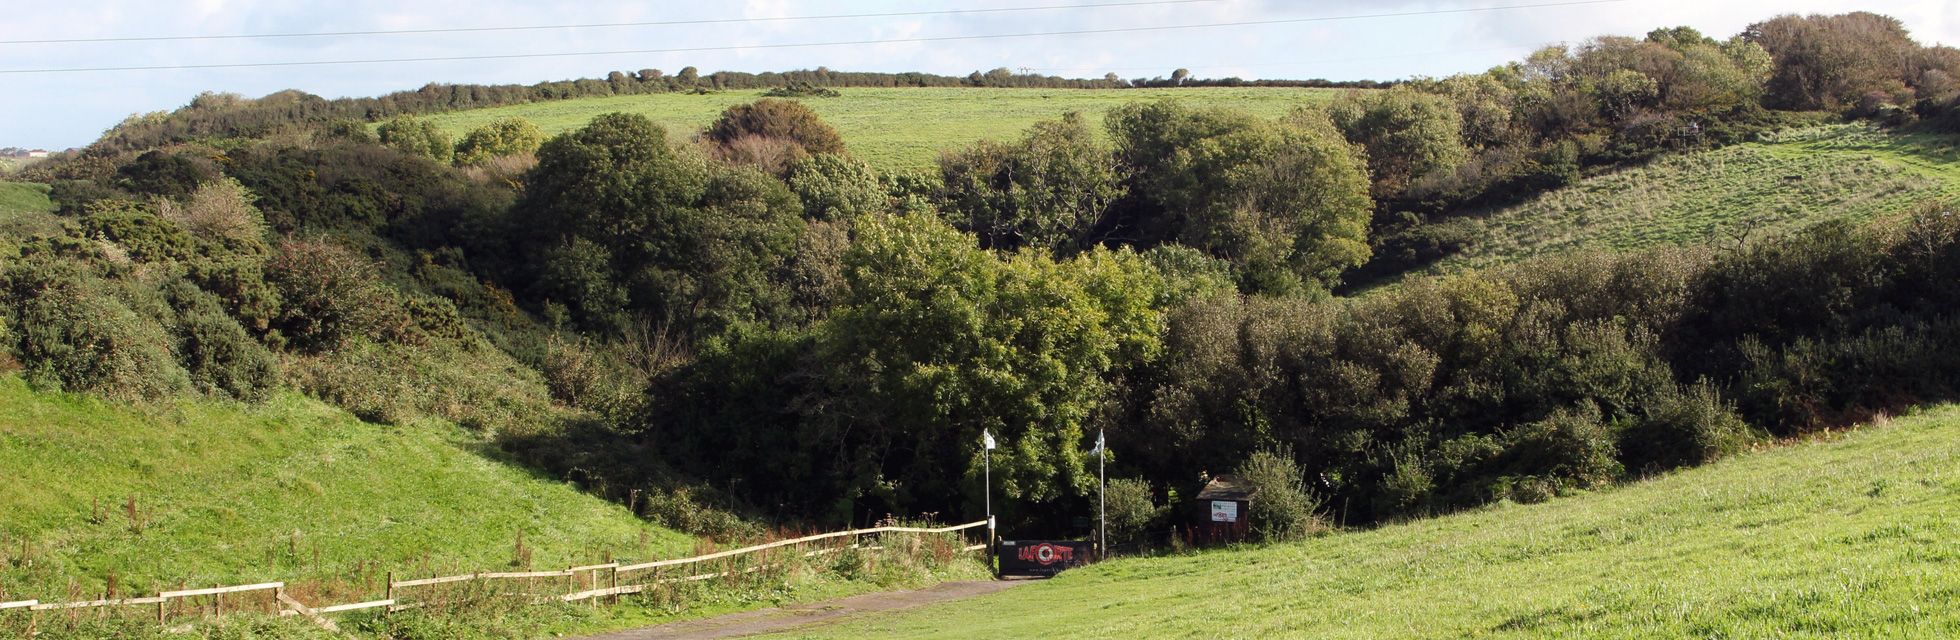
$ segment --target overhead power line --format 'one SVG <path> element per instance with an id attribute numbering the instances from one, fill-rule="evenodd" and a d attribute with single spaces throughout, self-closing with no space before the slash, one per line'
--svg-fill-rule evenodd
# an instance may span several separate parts
<path id="1" fill-rule="evenodd" d="M 628 50 L 415 57 L 331 60 L 134 66 L 22 69 L 0 70 L 0 75 L 126 71 L 140 71 L 315 66 L 496 60 L 655 54 L 918 43 L 1127 33 L 1324 22 L 1401 17 L 1474 13 L 1620 3 L 1633 0 L 1574 0 L 1562 2 L 1364 14 L 1132 27 L 1063 30 L 1038 32 L 940 36 L 886 39 L 687 47 Z"/>
<path id="2" fill-rule="evenodd" d="M 612 28 L 804 21 L 926 16 L 990 14 L 1140 6 L 1189 4 L 1218 2 L 1222 0 L 1140 0 L 1127 2 L 965 9 L 770 17 L 703 19 L 576 24 L 339 31 L 247 34 L 193 35 L 0 40 L 0 45 L 99 43 L 161 41 L 266 39 L 499 32 Z"/>

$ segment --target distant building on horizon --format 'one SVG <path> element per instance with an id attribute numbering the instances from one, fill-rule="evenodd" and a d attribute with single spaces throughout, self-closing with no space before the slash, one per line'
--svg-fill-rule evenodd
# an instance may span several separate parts
<path id="1" fill-rule="evenodd" d="M 45 158 L 49 156 L 50 152 L 44 149 L 34 149 L 27 152 L 27 157 L 32 158 Z"/>

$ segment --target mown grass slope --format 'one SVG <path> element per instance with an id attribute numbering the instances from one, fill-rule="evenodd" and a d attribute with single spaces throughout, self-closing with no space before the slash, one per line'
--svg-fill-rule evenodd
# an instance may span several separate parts
<path id="1" fill-rule="evenodd" d="M 10 597 L 66 600 L 71 579 L 82 595 L 100 594 L 112 575 L 123 592 L 147 593 L 180 583 L 201 586 L 278 580 L 319 582 L 320 598 L 356 598 L 379 585 L 386 572 L 471 571 L 513 566 L 516 534 L 521 530 L 533 565 L 546 568 L 582 564 L 608 554 L 630 558 L 683 555 L 695 545 L 692 537 L 643 523 L 624 509 L 500 460 L 478 436 L 449 424 L 431 421 L 391 427 L 365 423 L 315 400 L 287 392 L 259 406 L 187 401 L 136 409 L 78 396 L 36 392 L 10 374 L 0 378 L 0 590 Z"/>
<path id="2" fill-rule="evenodd" d="M 1269 547 L 1214 551 L 1179 557 L 1116 560 L 1003 594 L 799 634 L 810 637 L 1056 637 L 1107 638 L 1210 637 L 1412 638 L 1675 637 L 1738 638 L 1954 637 L 1960 634 L 1960 455 L 1960 407 L 1948 406 L 1844 433 L 1756 453 L 1610 490 L 1533 505 L 1504 504 L 1478 511 Z"/>
<path id="3" fill-rule="evenodd" d="M 1904 212 L 1920 201 L 1960 199 L 1960 138 L 1927 134 L 1894 134 L 1863 124 L 1845 124 L 1793 130 L 1763 141 L 1690 154 L 1665 156 L 1644 166 L 1590 178 L 1509 208 L 1445 224 L 1461 225 L 1451 234 L 1472 239 L 1467 250 L 1436 265 L 1441 270 L 1481 266 L 1541 255 L 1583 250 L 1630 250 L 1663 244 L 1692 245 L 1764 237 L 1833 219 L 1867 220 L 1877 216 Z"/>
<path id="4" fill-rule="evenodd" d="M 1036 121 L 1056 118 L 1068 111 L 1081 111 L 1100 134 L 1102 115 L 1113 107 L 1132 102 L 1176 98 L 1198 105 L 1227 105 L 1267 116 L 1280 116 L 1299 106 L 1324 103 L 1338 94 L 1338 90 L 1302 88 L 1208 88 L 1104 90 L 960 88 L 842 88 L 838 98 L 800 98 L 841 133 L 850 152 L 881 171 L 931 168 L 941 150 L 961 147 L 981 139 L 1012 139 Z M 462 111 L 428 117 L 454 138 L 500 117 L 519 116 L 533 121 L 549 136 L 581 126 L 600 114 L 622 111 L 643 114 L 665 127 L 676 141 L 685 141 L 712 122 L 726 107 L 759 99 L 764 91 L 750 90 L 699 95 L 665 94 L 579 99 Z"/>

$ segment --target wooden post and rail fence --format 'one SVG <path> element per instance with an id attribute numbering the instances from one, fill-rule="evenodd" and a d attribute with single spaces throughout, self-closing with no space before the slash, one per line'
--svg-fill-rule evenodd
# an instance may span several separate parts
<path id="1" fill-rule="evenodd" d="M 847 537 L 854 539 L 849 546 L 808 551 L 801 556 L 812 557 L 848 549 L 878 549 L 883 547 L 854 540 L 860 536 L 894 533 L 938 534 L 959 532 L 988 525 L 985 520 L 965 524 L 934 528 L 887 526 L 847 530 L 788 539 L 697 556 L 626 564 L 616 562 L 568 567 L 564 570 L 483 572 L 402 580 L 396 580 L 390 572 L 384 599 L 316 607 L 305 604 L 286 592 L 284 582 L 163 591 L 154 596 L 62 602 L 31 600 L 0 602 L 0 619 L 23 609 L 28 613 L 28 634 L 33 635 L 39 612 L 122 606 L 155 606 L 158 625 L 168 624 L 172 603 L 209 596 L 212 614 L 224 616 L 224 595 L 271 591 L 271 603 L 282 617 L 301 616 L 329 630 L 338 630 L 327 614 L 381 608 L 389 612 L 424 606 L 425 602 L 410 595 L 419 588 L 453 583 L 564 578 L 565 594 L 529 594 L 543 601 L 572 602 L 639 593 L 653 586 L 708 580 L 761 570 L 772 565 L 767 563 L 741 568 L 663 577 L 663 569 L 687 567 L 788 547 Z M 984 550 L 990 541 L 961 547 L 962 551 Z"/>

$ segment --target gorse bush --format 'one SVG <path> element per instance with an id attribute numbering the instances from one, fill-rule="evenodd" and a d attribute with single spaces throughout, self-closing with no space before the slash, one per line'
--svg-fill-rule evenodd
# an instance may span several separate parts
<path id="1" fill-rule="evenodd" d="M 433 122 L 403 117 L 398 117 L 381 124 L 376 131 L 381 144 L 406 154 L 425 157 L 438 162 L 448 163 L 455 154 L 449 136 L 441 131 Z"/>
<path id="2" fill-rule="evenodd" d="M 1318 513 L 1321 506 L 1306 487 L 1304 478 L 1290 451 L 1261 449 L 1249 455 L 1236 470 L 1238 476 L 1252 492 L 1248 515 L 1259 538 L 1269 541 L 1284 541 L 1298 539 L 1326 529 Z"/>
<path id="3" fill-rule="evenodd" d="M 357 337 L 397 340 L 409 340 L 409 321 L 394 291 L 380 283 L 379 265 L 327 239 L 288 239 L 279 243 L 266 268 L 268 281 L 276 287 L 285 303 L 285 311 L 276 324 L 294 347 L 313 351 L 331 350 Z"/>
<path id="4" fill-rule="evenodd" d="M 841 136 L 808 107 L 797 101 L 771 98 L 765 98 L 755 102 L 729 107 L 706 131 L 703 137 L 717 144 L 727 145 L 746 136 L 780 140 L 792 143 L 806 153 L 845 153 L 845 147 Z"/>
<path id="5" fill-rule="evenodd" d="M 513 117 L 499 119 L 469 132 L 455 146 L 455 163 L 465 166 L 483 166 L 495 157 L 526 154 L 534 153 L 543 142 L 544 136 L 537 126 L 526 119 Z"/>
<path id="6" fill-rule="evenodd" d="M 12 332 L 10 349 L 30 381 L 49 388 L 129 400 L 157 400 L 188 391 L 191 379 L 170 354 L 170 340 L 155 320 L 138 314 L 119 297 L 114 284 L 102 281 L 75 260 L 53 257 L 37 257 L 8 266 L 0 283 L 0 301 Z"/>
<path id="7" fill-rule="evenodd" d="M 177 280 L 165 285 L 161 291 L 175 312 L 176 319 L 171 328 L 175 341 L 176 356 L 190 375 L 191 383 L 207 395 L 221 395 L 247 401 L 258 401 L 279 386 L 281 377 L 277 357 L 226 313 L 222 301 L 185 280 Z"/>

